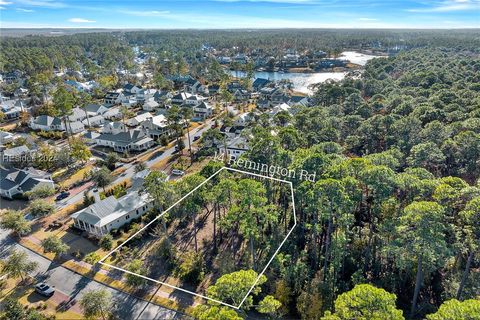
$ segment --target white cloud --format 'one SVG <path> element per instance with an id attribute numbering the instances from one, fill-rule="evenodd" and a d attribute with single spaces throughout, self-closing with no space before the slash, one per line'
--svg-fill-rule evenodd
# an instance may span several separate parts
<path id="1" fill-rule="evenodd" d="M 72 18 L 68 20 L 69 22 L 78 23 L 94 23 L 97 21 L 91 20 L 90 20 L 82 18 Z"/>
<path id="2" fill-rule="evenodd" d="M 135 16 L 154 17 L 162 17 L 166 16 L 170 14 L 170 11 L 161 11 L 151 10 L 145 11 L 125 10 L 121 10 L 120 13 L 122 13 Z"/>
<path id="3" fill-rule="evenodd" d="M 446 12 L 459 11 L 476 10 L 480 10 L 480 0 L 447 0 L 445 1 L 438 1 L 433 4 L 433 6 L 429 7 L 421 8 L 407 9 L 408 12 L 420 13 L 423 12 Z"/>
<path id="4" fill-rule="evenodd" d="M 30 13 L 35 11 L 31 9 L 17 8 L 16 10 L 20 12 Z"/>
<path id="5" fill-rule="evenodd" d="M 5 10 L 6 8 L 5 7 L 1 7 L 0 5 L 0 10 Z"/>
<path id="6" fill-rule="evenodd" d="M 360 18 L 357 20 L 364 21 L 376 21 L 379 19 L 371 18 Z"/>
<path id="7" fill-rule="evenodd" d="M 7 5 L 12 4 L 12 2 L 4 1 L 5 0 L 0 0 L 0 5 Z"/>

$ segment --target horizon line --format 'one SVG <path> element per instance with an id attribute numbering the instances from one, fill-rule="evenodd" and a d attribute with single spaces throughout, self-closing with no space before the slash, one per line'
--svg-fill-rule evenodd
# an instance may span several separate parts
<path id="1" fill-rule="evenodd" d="M 432 30 L 475 30 L 480 29 L 480 27 L 464 26 L 466 27 L 389 27 L 297 27 L 299 28 L 291 27 L 270 27 L 266 28 L 256 27 L 249 28 L 249 27 L 216 28 L 143 28 L 142 27 L 136 28 L 123 28 L 101 27 L 71 27 L 67 26 L 55 27 L 0 27 L 0 30 L 24 30 L 28 29 L 35 30 L 65 29 L 72 30 L 360 30 Z"/>

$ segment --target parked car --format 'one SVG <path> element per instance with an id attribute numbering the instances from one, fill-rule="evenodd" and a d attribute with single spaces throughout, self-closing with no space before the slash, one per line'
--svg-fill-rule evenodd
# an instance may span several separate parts
<path id="1" fill-rule="evenodd" d="M 40 283 L 35 286 L 35 291 L 41 295 L 48 297 L 54 296 L 53 295 L 55 291 L 54 287 L 49 285 L 45 283 Z"/>
<path id="2" fill-rule="evenodd" d="M 200 137 L 201 136 L 194 136 L 193 139 L 193 141 L 197 141 Z"/>
<path id="3" fill-rule="evenodd" d="M 184 171 L 177 169 L 173 169 L 172 172 L 173 175 L 183 176 L 185 173 Z"/>
<path id="4" fill-rule="evenodd" d="M 59 201 L 64 199 L 68 197 L 69 195 L 70 197 L 70 192 L 66 191 L 62 191 L 56 198 L 56 201 Z"/>

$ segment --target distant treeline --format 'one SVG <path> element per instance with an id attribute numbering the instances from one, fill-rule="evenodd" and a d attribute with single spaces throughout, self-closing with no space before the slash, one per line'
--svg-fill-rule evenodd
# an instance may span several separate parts
<path id="1" fill-rule="evenodd" d="M 333 52 L 345 49 L 371 49 L 385 51 L 423 47 L 442 47 L 479 52 L 480 41 L 475 30 L 348 30 L 320 29 L 283 29 L 279 30 L 172 30 L 140 31 L 120 31 L 89 33 L 82 33 L 60 36 L 35 35 L 20 37 L 0 37 L 2 52 L 0 56 L 0 72 L 19 70 L 29 75 L 53 71 L 54 67 L 77 69 L 81 67 L 104 69 L 104 73 L 115 68 L 131 68 L 133 60 L 132 46 L 141 46 L 147 51 L 159 53 L 164 57 L 183 56 L 189 61 L 200 58 L 202 48 L 214 48 L 218 50 L 227 50 L 231 53 L 236 52 L 249 53 L 253 51 L 274 54 L 284 49 L 307 50 L 313 51 L 320 50 Z"/>

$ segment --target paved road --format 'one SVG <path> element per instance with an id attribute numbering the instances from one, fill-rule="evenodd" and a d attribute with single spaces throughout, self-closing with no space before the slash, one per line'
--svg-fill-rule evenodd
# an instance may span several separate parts
<path id="1" fill-rule="evenodd" d="M 164 319 L 181 319 L 182 315 L 176 312 L 134 297 L 126 293 L 117 290 L 90 279 L 77 274 L 65 268 L 52 263 L 51 261 L 32 251 L 18 244 L 10 237 L 8 237 L 8 232 L 0 228 L 0 259 L 5 259 L 10 249 L 14 248 L 26 252 L 30 260 L 38 262 L 38 268 L 32 276 L 39 280 L 44 281 L 51 285 L 55 286 L 56 290 L 78 301 L 85 291 L 102 288 L 110 291 L 115 302 L 117 312 L 121 317 L 121 319 L 131 320 Z"/>

